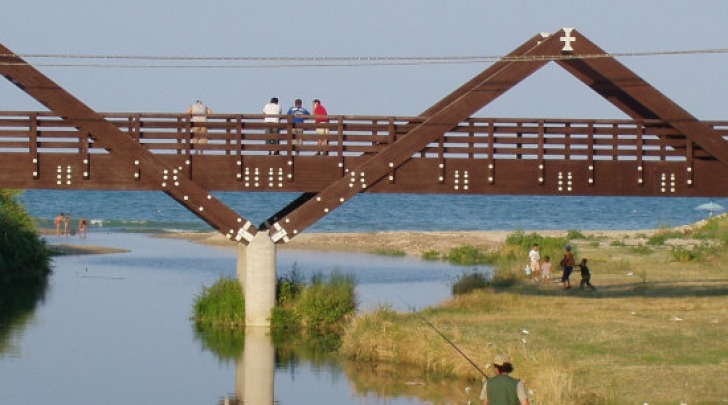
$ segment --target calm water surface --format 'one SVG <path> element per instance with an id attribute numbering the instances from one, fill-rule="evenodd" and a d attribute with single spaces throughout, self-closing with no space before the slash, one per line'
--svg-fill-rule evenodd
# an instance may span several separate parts
<path id="1" fill-rule="evenodd" d="M 21 198 L 41 226 L 51 226 L 54 215 L 71 211 L 74 221 L 84 215 L 92 222 L 88 240 L 73 238 L 72 242 L 132 249 L 132 253 L 62 257 L 55 258 L 55 269 L 44 297 L 36 299 L 9 324 L 0 317 L 0 404 L 52 403 L 69 404 L 218 404 L 244 398 L 248 404 L 369 404 L 426 405 L 424 392 L 439 384 L 398 369 L 396 375 L 337 362 L 320 355 L 290 355 L 278 348 L 275 354 L 268 338 L 249 333 L 243 353 L 222 353 L 210 336 L 197 333 L 190 319 L 194 297 L 222 275 L 235 275 L 235 251 L 133 233 L 160 230 L 210 230 L 204 223 L 160 192 L 28 191 Z M 363 195 L 357 196 L 306 231 L 456 230 L 523 229 L 643 229 L 686 224 L 707 217 L 695 208 L 709 199 L 679 198 L 459 196 Z M 335 271 L 355 274 L 361 310 L 366 311 L 384 303 L 399 310 L 434 305 L 448 297 L 450 285 L 466 269 L 417 260 L 356 254 L 326 253 L 279 249 L 278 272 L 284 274 L 295 266 L 304 276 Z M 257 224 L 296 197 L 285 193 L 216 193 L 220 199 Z M 463 393 L 463 383 L 444 383 L 443 392 Z M 726 200 L 714 201 L 727 207 Z"/>
<path id="2" fill-rule="evenodd" d="M 335 362 L 316 362 L 303 359 L 274 364 L 273 355 L 269 358 L 270 378 L 261 377 L 268 361 L 222 358 L 205 347 L 189 319 L 195 295 L 222 275 L 235 276 L 235 252 L 229 249 L 209 247 L 178 240 L 152 238 L 144 234 L 105 233 L 95 232 L 85 241 L 73 237 L 72 242 L 128 248 L 132 253 L 58 257 L 44 301 L 40 302 L 29 320 L 11 331 L 10 346 L 0 353 L 0 404 L 45 403 L 112 404 L 217 404 L 227 397 L 259 398 L 251 387 L 270 387 L 274 400 L 281 404 L 425 404 L 416 395 L 418 385 L 413 385 L 414 394 L 404 397 L 392 397 L 358 386 L 348 377 L 356 375 Z M 358 281 L 357 292 L 363 311 L 385 303 L 405 311 L 409 305 L 420 307 L 437 303 L 449 296 L 449 285 L 464 269 L 431 262 L 357 254 L 318 253 L 291 250 L 279 250 L 278 273 L 286 273 L 293 265 L 305 275 L 338 271 L 354 274 Z M 265 353 L 266 347 L 256 349 L 255 339 L 248 337 L 245 342 L 248 353 Z M 251 375 L 260 377 L 250 382 Z"/>

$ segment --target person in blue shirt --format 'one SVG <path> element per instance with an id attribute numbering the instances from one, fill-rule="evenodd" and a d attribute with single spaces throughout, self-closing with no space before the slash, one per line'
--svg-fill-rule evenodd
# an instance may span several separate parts
<path id="1" fill-rule="evenodd" d="M 292 116 L 292 122 L 296 127 L 298 123 L 299 124 L 304 122 L 303 116 L 310 115 L 310 112 L 302 106 L 302 99 L 296 99 L 293 106 L 288 110 L 287 114 Z M 293 143 L 300 146 L 303 142 L 302 138 L 303 130 L 302 128 L 293 128 L 294 134 L 297 139 Z"/>
<path id="2" fill-rule="evenodd" d="M 310 112 L 306 109 L 302 107 L 302 99 L 296 99 L 293 106 L 288 110 L 287 114 L 293 116 L 292 122 L 295 124 L 304 122 L 304 118 L 301 117 L 305 115 L 310 115 Z"/>

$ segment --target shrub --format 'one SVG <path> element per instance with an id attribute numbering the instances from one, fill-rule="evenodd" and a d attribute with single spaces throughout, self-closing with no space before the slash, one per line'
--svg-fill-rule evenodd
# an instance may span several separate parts
<path id="1" fill-rule="evenodd" d="M 702 256 L 699 249 L 688 249 L 681 247 L 674 247 L 671 252 L 671 257 L 673 261 L 685 263 L 685 262 L 689 262 L 698 259 Z"/>
<path id="2" fill-rule="evenodd" d="M 305 286 L 303 278 L 298 271 L 296 262 L 294 263 L 288 274 L 277 278 L 276 281 L 276 301 L 279 306 L 285 306 L 287 303 L 292 302 L 297 298 Z"/>
<path id="3" fill-rule="evenodd" d="M 460 247 L 452 249 L 447 256 L 447 260 L 451 263 L 457 265 L 462 265 L 467 266 L 481 264 L 492 264 L 496 262 L 498 258 L 498 253 L 489 254 L 478 249 L 470 245 L 465 245 Z"/>
<path id="4" fill-rule="evenodd" d="M 357 305 L 354 292 L 355 281 L 353 276 L 333 272 L 327 282 L 321 274 L 314 275 L 309 286 L 302 291 L 299 297 L 293 304 L 293 312 L 300 320 L 303 327 L 312 330 L 329 330 L 336 327 L 354 313 Z"/>
<path id="5" fill-rule="evenodd" d="M 13 190 L 0 189 L 0 227 L 3 231 L 0 235 L 0 282 L 4 282 L 20 280 L 43 280 L 50 271 L 50 252 L 43 240 L 39 238 L 35 225 L 23 206 L 18 203 L 15 199 L 21 192 Z"/>
<path id="6" fill-rule="evenodd" d="M 422 253 L 422 259 L 431 261 L 440 259 L 440 253 L 434 250 L 427 250 Z"/>
<path id="7" fill-rule="evenodd" d="M 242 288 L 239 282 L 235 279 L 231 277 L 222 277 L 211 286 L 203 288 L 202 293 L 195 298 L 194 307 L 195 319 L 197 323 L 208 326 L 244 327 L 245 323 L 245 303 Z"/>
<path id="8" fill-rule="evenodd" d="M 663 246 L 668 239 L 674 239 L 683 237 L 682 233 L 678 231 L 660 231 L 649 237 L 647 241 L 647 245 L 656 246 Z"/>
<path id="9" fill-rule="evenodd" d="M 462 274 L 458 279 L 452 286 L 451 291 L 453 295 L 459 295 L 469 293 L 477 289 L 481 289 L 485 288 L 489 285 L 487 277 L 484 273 L 480 272 L 471 272 L 473 273 Z"/>
<path id="10" fill-rule="evenodd" d="M 567 233 L 566 238 L 569 240 L 583 240 L 588 238 L 581 232 L 582 231 L 577 230 L 569 230 Z"/>

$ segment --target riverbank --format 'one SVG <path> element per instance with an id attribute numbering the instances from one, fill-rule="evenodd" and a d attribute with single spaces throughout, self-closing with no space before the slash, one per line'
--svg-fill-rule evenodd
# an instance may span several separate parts
<path id="1" fill-rule="evenodd" d="M 373 253 L 380 250 L 401 251 L 406 255 L 420 257 L 425 251 L 435 251 L 443 253 L 464 245 L 470 245 L 478 249 L 489 251 L 497 249 L 513 231 L 501 230 L 491 231 L 444 231 L 436 232 L 402 231 L 359 233 L 323 233 L 313 232 L 299 234 L 289 242 L 278 247 L 282 249 L 303 249 L 307 250 Z M 598 239 L 607 244 L 617 240 L 626 245 L 639 245 L 658 230 L 605 230 L 603 231 L 582 231 L 583 235 L 591 239 Z M 218 233 L 175 232 L 171 233 L 156 234 L 157 237 L 182 239 L 207 245 L 233 248 L 236 244 Z M 558 237 L 568 235 L 568 230 L 550 230 L 532 231 L 523 231 L 528 234 L 534 232 L 544 236 Z"/>
<path id="2" fill-rule="evenodd" d="M 728 401 L 728 377 L 725 373 L 728 351 L 725 297 L 728 293 L 728 266 L 723 242 L 728 234 L 728 221 L 723 217 L 689 227 L 656 231 L 649 238 L 646 232 L 618 233 L 610 240 L 583 233 L 584 237 L 571 238 L 579 259 L 588 258 L 595 291 L 579 288 L 579 269 L 571 277 L 572 289 L 565 290 L 559 282 L 560 271 L 556 268 L 549 282 L 534 283 L 526 279 L 509 288 L 487 288 L 454 298 L 416 314 L 394 312 L 386 308 L 357 317 L 343 340 L 342 353 L 350 358 L 375 364 L 409 364 L 432 372 L 456 375 L 479 383 L 483 376 L 427 325 L 435 325 L 478 365 L 489 364 L 497 353 L 505 353 L 513 359 L 516 377 L 525 381 L 534 403 L 575 404 L 667 403 L 715 403 Z M 458 401 L 464 403 L 475 398 L 462 394 Z M 492 369 L 484 368 L 491 376 Z"/>

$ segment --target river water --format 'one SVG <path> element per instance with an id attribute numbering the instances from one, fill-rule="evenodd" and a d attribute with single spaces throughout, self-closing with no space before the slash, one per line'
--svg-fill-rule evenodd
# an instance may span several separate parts
<path id="1" fill-rule="evenodd" d="M 54 403 L 67 404 L 219 404 L 244 400 L 253 405 L 290 404 L 393 404 L 412 405 L 444 403 L 431 393 L 441 385 L 453 392 L 452 398 L 462 398 L 465 382 L 436 382 L 400 369 L 392 374 L 339 363 L 323 354 L 274 347 L 265 333 L 250 331 L 243 351 L 197 331 L 190 319 L 194 297 L 223 275 L 235 276 L 235 250 L 199 245 L 187 241 L 152 237 L 148 231 L 206 229 L 197 219 L 158 193 L 122 193 L 34 191 L 22 196 L 32 216 L 45 225 L 59 212 L 72 211 L 74 218 L 84 215 L 94 221 L 87 239 L 71 238 L 72 243 L 128 248 L 130 253 L 56 257 L 47 289 L 22 305 L 17 316 L 0 318 L 0 404 Z M 365 196 L 340 214 L 329 216 L 310 231 L 333 231 L 497 229 L 637 229 L 689 223 L 707 216 L 694 208 L 707 199 L 550 198 L 520 197 Z M 294 267 L 305 276 L 336 271 L 355 274 L 361 311 L 368 311 L 384 304 L 401 311 L 437 304 L 448 297 L 451 283 L 469 269 L 409 258 L 395 258 L 361 254 L 327 253 L 280 249 L 278 256 L 278 272 L 282 275 Z M 291 195 L 249 197 L 231 194 L 220 196 L 246 216 L 265 218 L 271 205 L 284 205 Z M 67 240 L 50 236 L 49 243 Z M 394 207 L 409 207 L 409 214 Z"/>

